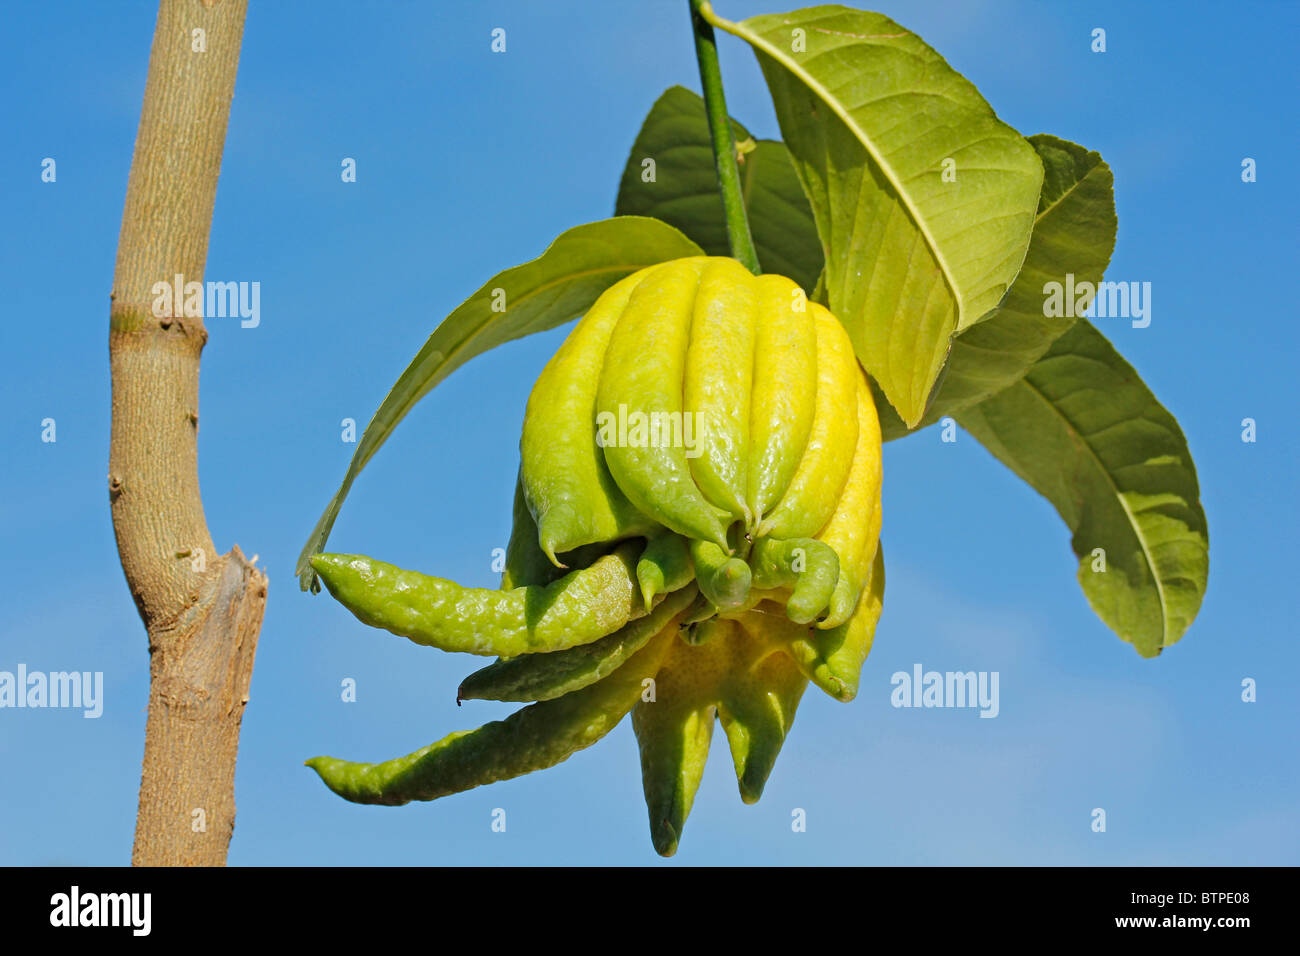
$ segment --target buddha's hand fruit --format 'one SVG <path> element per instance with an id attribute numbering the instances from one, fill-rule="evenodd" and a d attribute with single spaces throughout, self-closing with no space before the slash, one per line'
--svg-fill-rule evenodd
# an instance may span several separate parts
<path id="1" fill-rule="evenodd" d="M 882 607 L 880 430 L 870 388 L 842 324 L 787 278 L 752 275 L 731 258 L 693 257 L 647 267 L 610 287 L 579 322 L 538 378 L 525 412 L 513 523 L 500 590 L 470 588 L 354 555 L 317 555 L 311 563 L 331 593 L 363 622 L 443 650 L 499 657 L 461 683 L 458 698 L 533 702 L 507 719 L 447 737 L 405 757 L 373 765 L 320 757 L 308 762 L 333 791 L 354 802 L 392 804 L 431 799 L 553 765 L 593 743 L 632 712 L 654 845 L 664 855 L 675 853 L 707 756 L 715 717 L 723 723 L 744 801 L 758 800 L 809 681 L 839 700 L 852 700 Z"/>

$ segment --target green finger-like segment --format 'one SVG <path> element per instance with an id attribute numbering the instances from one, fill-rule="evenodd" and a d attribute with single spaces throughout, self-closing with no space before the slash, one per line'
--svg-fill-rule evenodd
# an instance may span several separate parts
<path id="1" fill-rule="evenodd" d="M 750 397 L 753 381 L 754 320 L 755 306 L 752 274 L 733 259 L 711 258 L 701 277 L 694 308 L 684 375 L 684 410 L 692 415 L 698 444 L 689 460 L 691 474 L 707 500 L 727 511 L 731 519 L 750 520 L 746 496 Z"/>
<path id="2" fill-rule="evenodd" d="M 694 539 L 690 543 L 690 551 L 700 592 L 716 609 L 725 611 L 743 604 L 750 591 L 751 573 L 749 566 L 742 560 L 728 555 L 726 551 L 711 542 Z"/>
<path id="3" fill-rule="evenodd" d="M 554 565 L 540 547 L 536 523 L 528 507 L 523 489 L 522 478 L 518 478 L 514 494 L 511 535 L 506 549 L 505 564 L 501 581 L 501 590 L 507 591 L 521 586 L 550 584 L 564 572 Z"/>
<path id="4" fill-rule="evenodd" d="M 697 648 L 675 640 L 656 678 L 654 700 L 639 700 L 632 713 L 632 722 L 640 750 L 643 784 L 654 848 L 662 856 L 674 855 L 704 770 L 716 712 L 717 689 L 726 672 L 726 646 L 716 642 Z"/>
<path id="5" fill-rule="evenodd" d="M 711 617 L 704 620 L 700 620 L 689 627 L 683 628 L 680 635 L 682 640 L 693 647 L 705 644 L 727 630 L 731 623 L 717 617 Z"/>
<path id="6" fill-rule="evenodd" d="M 736 607 L 723 612 L 719 612 L 718 616 L 724 618 L 735 619 L 751 610 L 760 603 L 765 601 L 772 602 L 784 607 L 790 595 L 790 588 L 764 589 L 751 587 L 750 591 L 743 603 Z"/>
<path id="7" fill-rule="evenodd" d="M 462 682 L 458 691 L 458 700 L 475 699 L 530 702 L 550 700 L 590 685 L 612 673 L 657 634 L 673 623 L 695 596 L 695 588 L 690 586 L 664 597 L 648 616 L 628 624 L 611 634 L 592 643 L 550 653 L 526 655 L 496 662 L 472 674 Z"/>
<path id="8" fill-rule="evenodd" d="M 785 540 L 761 539 L 755 544 L 750 556 L 754 588 L 765 589 L 787 587 L 792 589 L 786 612 L 792 621 L 802 624 L 813 622 L 830 605 L 840 574 L 839 558 L 833 549 L 824 543 L 811 538 L 794 538 Z"/>
<path id="9" fill-rule="evenodd" d="M 716 509 L 704 498 L 693 480 L 684 447 L 683 388 L 685 357 L 695 297 L 706 257 L 691 257 L 653 267 L 633 291 L 611 335 L 597 387 L 597 438 L 612 476 L 629 500 L 641 511 L 677 533 L 725 545 L 725 530 Z"/>
<path id="10" fill-rule="evenodd" d="M 646 613 L 635 578 L 635 557 L 640 549 L 639 542 L 628 542 L 584 569 L 573 571 L 549 585 L 519 587 L 509 591 L 463 587 L 455 582 L 410 571 L 360 555 L 324 554 L 313 557 L 310 562 L 333 596 L 364 623 L 387 630 L 416 643 L 448 651 L 505 657 L 526 653 L 556 651 L 597 640 Z"/>
<path id="11" fill-rule="evenodd" d="M 730 672 L 719 703 L 718 715 L 728 739 L 742 800 L 750 805 L 759 799 L 793 722 L 798 704 L 809 681 L 786 653 L 775 651 Z M 755 648 L 758 654 L 764 654 L 764 647 Z"/>
<path id="12" fill-rule="evenodd" d="M 835 550 L 840 560 L 840 577 L 826 617 L 817 626 L 821 628 L 833 628 L 847 621 L 859 602 L 860 594 L 870 570 L 881 527 L 881 496 L 880 433 L 875 407 L 864 379 L 859 378 L 858 398 L 859 439 L 849 477 L 829 524 L 816 536 Z"/>
<path id="13" fill-rule="evenodd" d="M 757 304 L 753 386 L 750 414 L 750 439 L 747 488 L 753 520 L 760 523 L 785 492 L 800 463 L 813 426 L 817 380 L 817 343 L 812 314 L 801 290 L 793 281 L 777 275 L 765 275 L 755 278 Z"/>
<path id="14" fill-rule="evenodd" d="M 684 628 L 712 618 L 717 615 L 717 610 L 708 599 L 701 592 L 691 603 L 683 614 L 681 623 Z"/>
<path id="15" fill-rule="evenodd" d="M 821 305 L 808 303 L 813 314 L 817 345 L 817 382 L 813 422 L 808 441 L 797 469 L 780 500 L 758 529 L 758 535 L 779 538 L 810 537 L 816 535 L 830 519 L 850 473 L 859 437 L 858 417 L 856 413 L 858 379 L 861 374 L 853 346 L 843 325 Z"/>
<path id="16" fill-rule="evenodd" d="M 349 762 L 329 757 L 317 757 L 307 761 L 330 789 L 343 798 L 357 803 L 399 805 L 415 800 L 429 800 L 554 766 L 603 737 L 631 710 L 658 669 L 673 636 L 671 628 L 657 636 L 606 679 L 562 697 L 523 708 L 501 721 L 492 722 L 472 731 L 459 731 L 411 754 L 378 764 Z"/>
<path id="17" fill-rule="evenodd" d="M 556 579 L 564 574 L 564 568 L 575 570 L 587 568 L 604 555 L 611 553 L 618 543 L 612 542 L 599 542 L 582 546 L 572 550 L 558 553 L 561 564 Z"/>
<path id="18" fill-rule="evenodd" d="M 861 670 L 872 644 L 877 623 L 882 610 L 885 581 L 883 549 L 878 547 L 869 577 L 857 607 L 846 623 L 827 630 L 811 629 L 790 644 L 788 652 L 804 674 L 831 696 L 843 702 L 852 701 L 858 690 Z"/>
<path id="19" fill-rule="evenodd" d="M 863 582 L 846 560 L 841 560 L 840 575 L 830 600 L 825 618 L 815 624 L 819 628 L 832 629 L 846 622 L 859 602 L 862 591 Z"/>
<path id="20" fill-rule="evenodd" d="M 644 270 L 626 278 L 607 289 L 575 327 L 540 374 L 528 401 L 521 438 L 521 474 L 528 505 L 538 524 L 541 549 L 558 565 L 558 554 L 588 544 L 611 541 L 651 531 L 657 526 L 628 502 L 609 473 L 603 454 L 596 441 L 595 422 L 596 388 L 610 335 L 633 290 L 644 277 Z"/>
<path id="21" fill-rule="evenodd" d="M 637 563 L 636 574 L 643 599 L 648 609 L 655 596 L 677 591 L 687 585 L 694 577 L 694 571 L 685 538 L 672 533 L 664 533 L 650 538 Z"/>

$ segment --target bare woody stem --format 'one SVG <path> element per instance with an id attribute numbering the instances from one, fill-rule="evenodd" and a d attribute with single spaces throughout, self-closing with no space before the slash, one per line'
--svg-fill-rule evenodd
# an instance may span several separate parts
<path id="1" fill-rule="evenodd" d="M 223 865 L 234 823 L 233 777 L 240 729 L 267 592 L 267 578 L 235 549 L 218 556 L 205 522 L 197 474 L 198 382 L 200 354 L 208 336 L 201 316 L 184 316 L 179 302 L 171 315 L 154 315 L 155 283 L 202 281 L 214 203 L 248 0 L 161 0 L 151 52 L 141 117 L 128 185 L 111 296 L 109 345 L 112 388 L 112 424 L 108 483 L 112 518 L 122 568 L 147 632 L 151 657 L 151 685 L 133 862 L 138 865 Z"/>
<path id="2" fill-rule="evenodd" d="M 757 275 L 761 270 L 747 217 L 736 156 L 736 143 L 727 110 L 713 28 L 705 19 L 704 11 L 711 9 L 708 0 L 689 0 L 697 57 L 730 248 L 732 256 Z"/>

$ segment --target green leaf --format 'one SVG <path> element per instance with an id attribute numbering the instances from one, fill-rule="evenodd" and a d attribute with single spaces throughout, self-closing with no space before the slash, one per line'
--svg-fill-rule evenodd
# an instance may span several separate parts
<path id="1" fill-rule="evenodd" d="M 1026 139 L 998 119 L 977 90 L 919 38 L 882 15 L 838 6 L 824 6 L 730 23 L 705 10 L 710 22 L 752 44 L 770 89 L 783 136 L 812 205 L 827 261 L 826 287 L 831 309 L 848 327 L 860 359 L 909 426 L 919 423 L 948 353 L 951 336 L 985 317 L 1009 290 L 1026 254 L 1042 179 L 1042 164 Z M 945 182 L 945 163 L 951 159 L 955 178 Z"/>
<path id="2" fill-rule="evenodd" d="M 617 217 L 574 227 L 558 236 L 540 257 L 497 274 L 441 322 L 394 385 L 363 433 L 341 485 L 317 523 L 298 560 L 296 571 L 303 589 L 320 589 L 308 560 L 322 549 L 353 481 L 411 408 L 457 367 L 500 344 L 557 326 L 585 312 L 607 287 L 641 268 L 671 259 L 700 254 L 701 248 L 674 228 L 653 218 Z"/>
<path id="3" fill-rule="evenodd" d="M 1199 610 L 1208 576 L 1208 534 L 1195 469 L 1185 438 L 1173 416 L 1157 400 L 1108 341 L 1085 319 L 1079 319 L 1039 360 L 1019 383 L 955 416 L 961 425 L 1054 505 L 1072 532 L 1072 547 L 1080 562 L 1078 576 L 1088 601 L 1103 621 L 1147 658 L 1180 639 Z"/>
<path id="4" fill-rule="evenodd" d="M 730 252 L 703 98 L 682 86 L 670 87 L 652 106 L 632 147 L 616 200 L 616 215 L 654 216 L 680 229 L 710 255 L 729 256 Z M 748 131 L 732 118 L 733 131 L 742 154 L 738 162 L 751 231 L 763 271 L 788 276 L 810 293 L 823 266 L 823 256 L 811 210 L 783 143 L 766 140 L 754 141 Z M 645 160 L 653 160 L 653 179 L 647 181 L 652 170 Z"/>
<path id="5" fill-rule="evenodd" d="M 1112 173 L 1099 154 L 1053 136 L 1041 134 L 1028 138 L 1043 161 L 1045 174 L 1031 241 L 1023 266 L 1006 298 L 990 317 L 955 337 L 945 374 L 920 428 L 968 407 L 1018 381 L 1056 339 L 1075 323 L 1074 311 L 1062 316 L 1045 316 L 1046 286 L 1051 281 L 1065 286 L 1069 274 L 1075 283 L 1101 281 L 1117 236 Z M 891 407 L 881 404 L 881 425 L 885 441 L 910 433 Z"/>

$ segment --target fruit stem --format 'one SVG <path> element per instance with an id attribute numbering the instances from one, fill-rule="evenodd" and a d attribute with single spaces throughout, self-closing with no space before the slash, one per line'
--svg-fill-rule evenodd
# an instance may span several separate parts
<path id="1" fill-rule="evenodd" d="M 730 249 L 733 256 L 754 274 L 761 272 L 758 257 L 749 226 L 740 179 L 735 138 L 727 111 L 713 28 L 705 17 L 712 12 L 709 0 L 689 0 L 697 60 L 699 68 Z"/>

